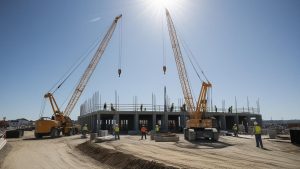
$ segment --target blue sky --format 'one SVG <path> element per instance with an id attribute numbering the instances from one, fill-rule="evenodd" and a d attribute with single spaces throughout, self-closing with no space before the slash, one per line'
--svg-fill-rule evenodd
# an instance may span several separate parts
<path id="1" fill-rule="evenodd" d="M 167 91 L 171 101 L 177 104 L 178 98 L 182 98 L 182 93 L 173 55 L 171 48 L 166 25 L 162 32 L 162 16 L 165 24 L 165 17 L 162 10 L 153 4 L 153 0 L 111 0 L 107 1 L 93 0 L 89 1 L 69 0 L 40 1 L 36 0 L 0 0 L 0 7 L 0 118 L 6 116 L 9 120 L 23 117 L 34 120 L 38 118 L 44 93 L 48 91 L 72 65 L 75 61 L 87 51 L 93 43 L 106 32 L 114 17 L 122 13 L 122 32 L 123 36 L 122 73 L 121 78 L 117 76 L 119 48 L 119 24 L 110 43 L 106 50 L 71 116 L 75 120 L 79 114 L 79 105 L 89 98 L 96 91 L 100 91 L 103 102 L 114 103 L 114 91 L 118 91 L 121 104 L 131 104 L 133 96 L 137 96 L 139 103 L 151 103 L 151 94 L 155 92 L 157 99 L 157 104 L 163 104 L 163 87 L 167 85 Z M 174 0 L 173 5 L 168 6 L 179 35 L 185 40 L 213 85 L 213 104 L 222 107 L 222 100 L 226 100 L 226 107 L 234 105 L 234 97 L 237 97 L 239 107 L 247 106 L 247 95 L 251 106 L 256 106 L 256 100 L 260 98 L 261 112 L 265 119 L 300 119 L 299 105 L 300 99 L 300 1 L 294 0 L 251 0 L 246 1 L 234 0 L 221 1 L 213 0 Z M 87 65 L 87 60 L 55 94 L 56 98 L 60 106 L 67 99 Z M 197 99 L 201 84 L 187 59 L 186 63 L 194 97 Z M 162 71 L 163 59 L 162 34 L 165 40 L 167 71 L 165 76 Z M 44 115 L 51 116 L 49 105 Z"/>

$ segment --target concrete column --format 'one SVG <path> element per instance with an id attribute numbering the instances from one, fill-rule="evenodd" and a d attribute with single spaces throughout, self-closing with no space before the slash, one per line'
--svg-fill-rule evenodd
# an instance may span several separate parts
<path id="1" fill-rule="evenodd" d="M 262 116 L 258 115 L 257 114 L 256 119 L 257 123 L 262 126 Z"/>
<path id="2" fill-rule="evenodd" d="M 92 116 L 89 116 L 89 125 L 88 125 L 90 132 L 92 129 Z"/>
<path id="3" fill-rule="evenodd" d="M 154 131 L 156 124 L 156 116 L 155 112 L 152 116 L 152 128 Z"/>
<path id="4" fill-rule="evenodd" d="M 185 128 L 186 126 L 186 115 L 185 114 L 181 114 L 180 117 L 180 124 L 182 128 Z"/>
<path id="5" fill-rule="evenodd" d="M 119 124 L 119 113 L 116 112 L 114 116 L 114 121 L 115 119 L 116 124 Z"/>
<path id="6" fill-rule="evenodd" d="M 221 127 L 220 125 L 221 129 L 222 130 L 226 130 L 226 120 L 225 115 L 221 115 L 220 117 Z"/>
<path id="7" fill-rule="evenodd" d="M 234 115 L 234 120 L 235 124 L 237 124 L 238 126 L 239 122 L 239 119 L 237 113 Z"/>
<path id="8" fill-rule="evenodd" d="M 139 125 L 138 127 L 139 121 L 139 115 L 136 113 L 134 117 L 134 129 L 135 131 L 139 131 Z"/>
<path id="9" fill-rule="evenodd" d="M 101 128 L 101 116 L 99 112 L 97 114 L 97 130 L 98 132 Z"/>
<path id="10" fill-rule="evenodd" d="M 166 131 L 170 130 L 168 128 L 168 114 L 169 113 L 165 112 L 164 117 L 164 128 Z"/>
<path id="11" fill-rule="evenodd" d="M 247 115 L 246 117 L 246 121 L 247 125 L 246 123 L 247 126 L 251 125 L 250 122 L 251 121 L 250 116 Z"/>
<path id="12" fill-rule="evenodd" d="M 93 132 L 97 132 L 97 114 L 96 114 L 94 115 L 93 116 Z"/>
<path id="13" fill-rule="evenodd" d="M 94 115 L 91 115 L 91 132 L 94 132 L 95 128 L 94 117 Z"/>

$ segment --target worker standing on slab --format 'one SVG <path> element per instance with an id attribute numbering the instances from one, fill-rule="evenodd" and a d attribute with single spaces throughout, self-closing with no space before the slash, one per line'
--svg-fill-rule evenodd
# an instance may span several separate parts
<path id="1" fill-rule="evenodd" d="M 142 126 L 141 131 L 142 137 L 141 135 L 141 140 L 143 140 L 143 136 L 145 136 L 145 141 L 146 139 L 147 128 L 143 125 Z"/>
<path id="2" fill-rule="evenodd" d="M 86 133 L 87 135 L 88 129 L 87 124 L 85 124 L 82 129 L 82 137 L 85 138 L 86 138 Z"/>
<path id="3" fill-rule="evenodd" d="M 236 124 L 234 124 L 233 129 L 235 138 L 236 137 L 238 136 L 238 128 Z"/>
<path id="4" fill-rule="evenodd" d="M 254 124 L 254 128 L 253 131 L 254 129 L 253 133 L 255 134 L 256 143 L 256 147 L 259 147 L 259 144 L 262 149 L 263 147 L 263 145 L 261 135 L 261 128 L 255 120 Z"/>
<path id="5" fill-rule="evenodd" d="M 117 139 L 120 140 L 120 138 L 119 134 L 120 130 L 118 124 L 116 124 L 114 128 L 115 138 L 116 141 Z"/>

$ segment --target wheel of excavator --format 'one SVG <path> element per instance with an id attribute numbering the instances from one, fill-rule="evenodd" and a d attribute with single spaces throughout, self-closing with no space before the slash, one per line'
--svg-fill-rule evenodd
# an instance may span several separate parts
<path id="1" fill-rule="evenodd" d="M 58 130 L 56 128 L 52 128 L 51 131 L 50 135 L 52 139 L 53 138 L 54 138 L 58 136 Z"/>
<path id="2" fill-rule="evenodd" d="M 41 139 L 42 137 L 42 135 L 38 133 L 34 133 L 36 139 Z"/>

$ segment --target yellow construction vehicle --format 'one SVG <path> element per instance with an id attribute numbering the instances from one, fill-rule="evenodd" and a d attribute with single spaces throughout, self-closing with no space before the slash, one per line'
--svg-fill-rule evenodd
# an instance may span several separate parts
<path id="1" fill-rule="evenodd" d="M 95 69 L 109 42 L 116 27 L 118 20 L 123 16 L 119 14 L 114 20 L 104 38 L 101 42 L 96 52 L 91 60 L 74 92 L 64 112 L 60 111 L 60 110 L 53 95 L 53 93 L 49 92 L 43 97 L 49 99 L 53 112 L 52 118 L 42 117 L 36 121 L 35 125 L 35 137 L 40 138 L 44 136 L 58 137 L 62 131 L 62 135 L 69 135 L 73 134 L 77 130 L 79 126 L 73 125 L 72 121 L 69 116 L 72 111 L 73 110 L 87 83 Z M 58 88 L 61 86 L 59 84 Z"/>
<path id="2" fill-rule="evenodd" d="M 169 33 L 170 38 L 174 55 L 177 68 L 182 89 L 185 101 L 187 108 L 188 113 L 189 111 L 189 120 L 186 121 L 186 127 L 184 130 L 185 139 L 192 140 L 204 138 L 208 138 L 217 141 L 219 137 L 218 131 L 214 126 L 215 120 L 212 118 L 204 117 L 204 113 L 206 112 L 207 104 L 207 95 L 208 89 L 212 87 L 212 84 L 206 79 L 207 82 L 203 81 L 199 97 L 197 103 L 196 107 L 195 109 L 193 97 L 191 91 L 187 73 L 182 55 L 174 24 L 169 12 L 166 8 L 166 15 Z"/>

